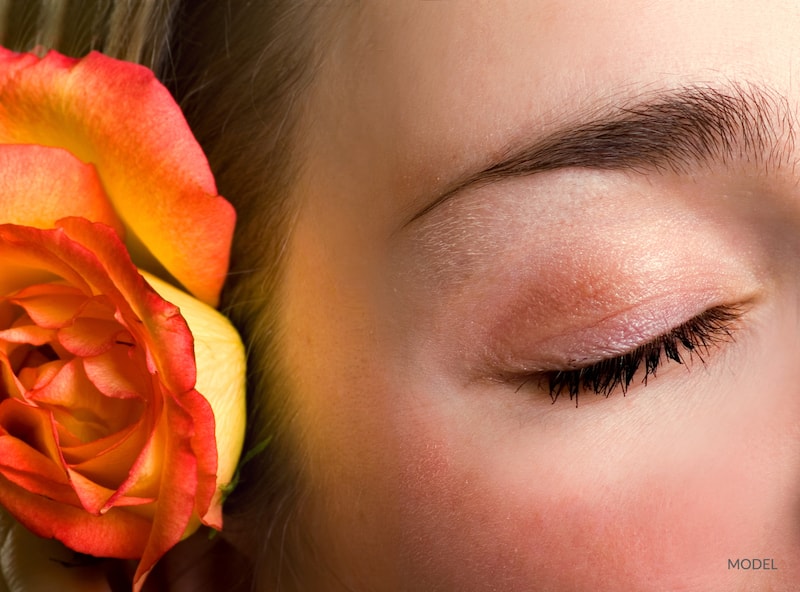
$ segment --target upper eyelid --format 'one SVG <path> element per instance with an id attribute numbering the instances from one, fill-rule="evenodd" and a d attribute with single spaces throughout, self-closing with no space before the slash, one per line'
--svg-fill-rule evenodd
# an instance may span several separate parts
<path id="1" fill-rule="evenodd" d="M 654 376 L 664 357 L 682 363 L 678 348 L 682 347 L 705 363 L 704 355 L 708 355 L 712 347 L 732 340 L 732 333 L 737 327 L 747 307 L 738 304 L 713 307 L 657 337 L 617 356 L 612 356 L 586 366 L 533 374 L 524 378 L 517 391 L 533 380 L 540 384 L 543 378 L 549 377 L 548 389 L 553 403 L 566 391 L 571 401 L 574 395 L 577 405 L 580 392 L 594 390 L 594 394 L 603 394 L 607 397 L 619 387 L 625 395 L 635 375 L 641 372 L 643 361 L 645 372 L 643 381 L 646 385 L 648 376 Z M 554 393 L 554 377 L 558 391 Z"/>

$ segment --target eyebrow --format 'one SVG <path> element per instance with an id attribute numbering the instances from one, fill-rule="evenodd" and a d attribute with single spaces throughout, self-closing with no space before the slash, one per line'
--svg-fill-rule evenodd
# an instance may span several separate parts
<path id="1" fill-rule="evenodd" d="M 785 96 L 767 87 L 749 83 L 723 86 L 693 85 L 637 97 L 598 115 L 580 116 L 578 122 L 560 126 L 558 130 L 534 141 L 508 147 L 499 158 L 481 170 L 463 175 L 408 221 L 405 227 L 466 189 L 552 170 L 573 167 L 603 170 L 629 170 L 642 173 L 671 171 L 678 174 L 686 173 L 694 167 L 712 162 L 727 164 L 735 160 L 764 165 L 767 171 L 788 163 L 794 151 L 795 117 Z"/>

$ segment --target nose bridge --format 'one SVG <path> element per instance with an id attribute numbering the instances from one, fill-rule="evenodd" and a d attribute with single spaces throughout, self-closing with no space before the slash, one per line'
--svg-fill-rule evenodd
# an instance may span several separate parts
<path id="1" fill-rule="evenodd" d="M 748 583 L 754 589 L 785 589 L 764 587 L 767 583 L 800 581 L 800 445 L 800 280 L 795 283 L 787 278 L 786 282 L 776 286 L 752 312 L 747 327 L 743 326 L 733 346 L 742 352 L 737 363 L 730 366 L 730 403 L 727 410 L 724 398 L 720 402 L 719 421 L 728 424 L 724 431 L 728 444 L 718 450 L 730 456 L 722 461 L 729 467 L 727 482 L 718 483 L 722 504 L 726 506 L 725 519 L 739 536 L 734 544 L 725 547 L 731 561 L 741 560 L 736 567 L 726 568 L 726 576 Z"/>
<path id="2" fill-rule="evenodd" d="M 762 358 L 768 360 L 762 374 L 764 387 L 760 392 L 752 392 L 751 396 L 777 399 L 766 407 L 770 410 L 764 417 L 761 429 L 765 436 L 765 444 L 758 452 L 761 462 L 774 468 L 762 474 L 768 484 L 764 501 L 772 500 L 773 505 L 766 517 L 765 529 L 772 528 L 768 542 L 783 569 L 795 574 L 795 582 L 800 581 L 800 513 L 800 250 L 795 250 L 791 263 L 795 270 L 794 279 L 783 286 L 783 297 L 777 296 L 778 308 L 774 318 L 775 331 L 762 346 L 764 353 Z M 795 223 L 794 234 L 800 238 L 800 223 Z M 794 206 L 800 213 L 800 193 Z M 753 505 L 758 506 L 761 502 L 754 498 Z"/>

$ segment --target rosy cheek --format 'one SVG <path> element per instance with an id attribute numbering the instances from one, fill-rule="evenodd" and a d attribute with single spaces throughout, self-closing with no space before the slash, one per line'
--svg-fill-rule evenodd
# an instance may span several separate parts
<path id="1" fill-rule="evenodd" d="M 429 409 L 406 428 L 414 432 L 402 454 L 407 463 L 399 497 L 403 501 L 400 518 L 406 577 L 424 589 L 483 590 L 715 590 L 743 581 L 759 587 L 779 580 L 786 583 L 799 575 L 793 560 L 798 550 L 789 533 L 798 533 L 784 522 L 794 516 L 786 497 L 775 493 L 775 474 L 786 470 L 786 457 L 770 459 L 752 451 L 753 440 L 708 438 L 700 452 L 678 445 L 665 458 L 656 448 L 670 444 L 642 439 L 642 447 L 617 447 L 599 441 L 596 448 L 564 445 L 542 454 L 528 449 L 526 455 L 503 439 L 485 439 L 481 433 L 442 428 L 448 424 Z M 729 557 L 774 557 L 778 572 L 745 573 L 726 569 Z"/>

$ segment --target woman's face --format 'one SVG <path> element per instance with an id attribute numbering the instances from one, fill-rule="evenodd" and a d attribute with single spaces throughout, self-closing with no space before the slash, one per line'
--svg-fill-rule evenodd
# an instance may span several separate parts
<path id="1" fill-rule="evenodd" d="M 800 141 L 800 3 L 791 1 L 619 2 L 525 0 L 518 2 L 376 2 L 354 7 L 338 21 L 306 114 L 308 150 L 294 197 L 300 208 L 288 250 L 285 339 L 298 410 L 296 424 L 312 489 L 308 526 L 329 570 L 323 589 L 384 590 L 530 591 L 535 590 L 788 590 L 800 580 Z"/>

